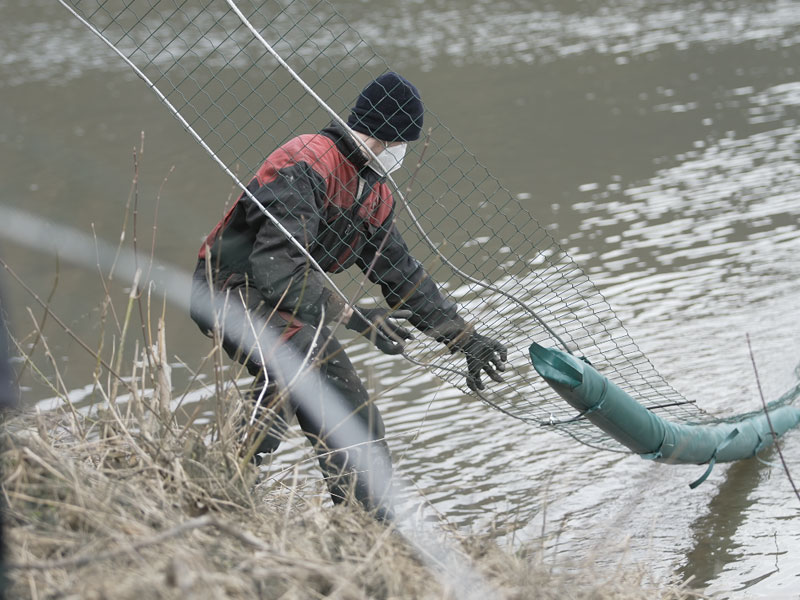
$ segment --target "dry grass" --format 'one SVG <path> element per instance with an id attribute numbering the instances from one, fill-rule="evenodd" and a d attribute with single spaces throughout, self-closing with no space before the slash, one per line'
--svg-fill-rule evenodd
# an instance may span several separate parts
<path id="1" fill-rule="evenodd" d="M 237 451 L 219 441 L 208 441 L 205 431 L 180 429 L 171 418 L 164 423 L 154 418 L 145 430 L 137 414 L 147 414 L 132 408 L 124 418 L 116 406 L 93 417 L 79 417 L 84 435 L 78 438 L 72 412 L 13 417 L 6 425 L 2 467 L 5 474 L 2 489 L 8 505 L 7 522 L 13 598 L 139 599 L 216 598 L 455 598 L 394 528 L 381 525 L 355 506 L 328 507 L 293 490 L 282 491 L 266 482 L 255 486 L 256 467 L 240 470 Z M 555 569 L 532 551 L 505 552 L 486 538 L 459 538 L 459 550 L 505 598 L 689 598 L 687 590 L 647 586 L 643 571 L 627 567 L 595 573 L 588 567 Z"/>

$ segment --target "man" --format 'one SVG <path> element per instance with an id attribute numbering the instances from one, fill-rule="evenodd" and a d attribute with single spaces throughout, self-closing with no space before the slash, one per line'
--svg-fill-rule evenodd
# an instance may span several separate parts
<path id="1" fill-rule="evenodd" d="M 334 122 L 320 133 L 295 137 L 267 157 L 247 189 L 311 255 L 321 269 L 334 274 L 355 264 L 380 288 L 390 309 L 351 307 L 325 286 L 325 280 L 299 248 L 244 193 L 206 239 L 199 253 L 192 302 L 192 317 L 206 334 L 222 321 L 223 348 L 255 377 L 254 401 L 262 411 L 257 453 L 267 453 L 276 450 L 288 419 L 294 414 L 314 447 L 334 502 L 342 502 L 351 491 L 360 503 L 386 517 L 388 512 L 382 498 L 387 484 L 385 476 L 376 485 L 364 472 L 366 463 L 385 472 L 391 470 L 382 419 L 347 356 L 329 328 L 341 324 L 368 337 L 386 354 L 399 354 L 411 333 L 388 318 L 406 318 L 419 330 L 467 357 L 469 387 L 482 390 L 481 371 L 498 382 L 505 367 L 506 347 L 477 333 L 457 314 L 456 306 L 443 296 L 420 264 L 412 256 L 394 224 L 394 199 L 385 182 L 386 174 L 400 167 L 407 143 L 420 137 L 424 109 L 418 90 L 402 76 L 389 71 L 368 84 L 358 97 L 347 122 L 351 132 Z M 296 350 L 298 356 L 311 358 L 325 383 L 348 404 L 347 418 L 361 425 L 346 443 L 333 440 L 335 431 L 342 429 L 341 419 L 329 417 L 331 400 L 324 393 L 301 399 L 286 386 L 295 378 L 277 372 L 268 355 L 274 350 L 259 342 L 258 326 L 266 321 L 265 327 Z M 244 307 L 249 318 L 221 318 L 232 302 Z M 263 423 L 266 414 L 273 415 L 272 423 Z"/>

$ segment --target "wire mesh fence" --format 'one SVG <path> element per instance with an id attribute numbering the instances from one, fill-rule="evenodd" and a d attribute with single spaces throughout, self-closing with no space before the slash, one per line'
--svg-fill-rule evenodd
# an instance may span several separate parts
<path id="1" fill-rule="evenodd" d="M 485 391 L 470 390 L 465 383 L 465 366 L 460 354 L 450 354 L 434 337 L 420 335 L 406 346 L 405 356 L 411 361 L 516 418 L 532 424 L 554 428 L 586 444 L 618 451 L 623 448 L 573 412 L 535 373 L 527 356 L 530 343 L 559 347 L 589 360 L 593 365 L 647 407 L 667 417 L 685 422 L 704 422 L 710 418 L 666 383 L 639 349 L 606 301 L 584 272 L 535 219 L 526 203 L 506 190 L 431 111 L 426 111 L 422 141 L 409 146 L 405 169 L 396 173 L 394 224 L 413 255 L 450 301 L 457 302 L 459 314 L 479 331 L 501 341 L 509 348 L 509 364 L 502 383 L 489 382 Z M 225 0 L 60 0 L 133 66 L 193 134 L 245 187 L 273 151 L 303 133 L 299 148 L 333 121 L 329 109 L 345 119 L 365 84 L 391 68 L 327 1 L 237 1 L 242 19 Z M 377 285 L 362 285 L 365 274 L 354 266 L 335 279 L 342 290 L 373 300 L 382 294 Z M 310 193 L 298 183 L 289 196 L 301 197 Z M 303 244 L 311 250 L 317 231 L 310 231 Z M 368 236 L 370 232 L 357 222 L 356 235 Z M 252 33 L 246 22 L 271 46 L 272 51 Z M 325 102 L 315 99 L 298 80 L 302 81 Z M 281 206 L 282 211 L 292 217 L 295 207 Z M 339 181 L 348 190 L 358 182 Z M 209 228 L 219 215 L 209 215 Z M 352 238 L 339 241 L 352 247 Z"/>

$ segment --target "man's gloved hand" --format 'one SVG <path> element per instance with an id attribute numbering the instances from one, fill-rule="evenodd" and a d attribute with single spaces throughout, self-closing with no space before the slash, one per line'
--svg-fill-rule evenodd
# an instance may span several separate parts
<path id="1" fill-rule="evenodd" d="M 481 377 L 481 372 L 485 371 L 490 378 L 497 382 L 503 382 L 502 376 L 497 371 L 504 371 L 507 359 L 507 348 L 501 343 L 472 331 L 465 331 L 447 344 L 451 351 L 462 351 L 466 356 L 468 369 L 467 386 L 474 391 L 485 389 Z"/>
<path id="2" fill-rule="evenodd" d="M 408 310 L 391 311 L 384 308 L 364 308 L 356 307 L 359 312 L 354 311 L 345 326 L 349 329 L 357 332 L 371 340 L 383 353 L 391 355 L 399 354 L 403 352 L 405 340 L 413 339 L 413 333 L 388 319 L 407 319 L 412 316 L 412 312 Z"/>

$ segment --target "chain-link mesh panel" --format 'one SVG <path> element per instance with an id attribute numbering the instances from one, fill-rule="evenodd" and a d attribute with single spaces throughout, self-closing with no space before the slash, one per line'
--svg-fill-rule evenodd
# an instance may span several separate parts
<path id="1" fill-rule="evenodd" d="M 635 344 L 608 304 L 583 272 L 530 213 L 527 206 L 501 186 L 432 112 L 426 112 L 423 136 L 427 142 L 411 145 L 399 183 L 402 190 L 410 182 L 409 206 L 396 203 L 397 225 L 410 251 L 459 308 L 459 314 L 482 333 L 502 341 L 509 349 L 509 366 L 502 383 L 490 382 L 480 398 L 517 419 L 556 429 L 588 445 L 618 450 L 622 447 L 574 413 L 534 372 L 526 352 L 531 342 L 558 347 L 588 358 L 592 364 L 643 404 L 665 417 L 686 422 L 702 422 L 710 419 L 665 382 Z M 298 134 L 314 134 L 331 122 L 331 114 L 289 73 L 289 67 L 337 114 L 345 119 L 365 84 L 390 68 L 327 2 L 274 1 L 236 3 L 246 18 L 285 62 L 282 66 L 223 0 L 63 0 L 148 78 L 222 163 L 241 174 L 242 184 L 247 184 L 268 155 Z M 451 355 L 438 341 L 420 335 L 406 347 L 406 357 L 467 392 L 462 355 Z M 299 218 L 297 204 L 308 201 L 309 189 L 300 183 L 281 199 L 286 219 Z M 345 289 L 359 290 L 363 274 L 356 268 L 348 269 L 352 279 Z M 301 243 L 311 249 L 316 231 L 303 230 Z M 357 181 L 333 181 L 344 190 L 352 190 Z M 370 286 L 363 288 L 368 296 L 377 293 Z M 424 157 L 418 169 L 414 167 L 424 150 Z"/>

